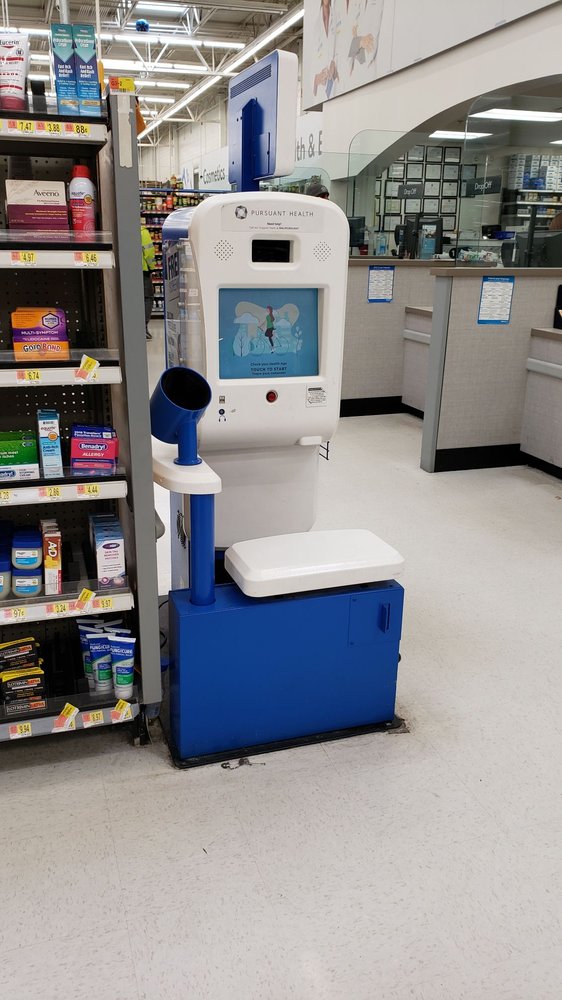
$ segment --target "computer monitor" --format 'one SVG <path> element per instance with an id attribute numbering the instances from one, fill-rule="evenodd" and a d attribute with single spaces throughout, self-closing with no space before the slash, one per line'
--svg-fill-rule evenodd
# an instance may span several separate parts
<path id="1" fill-rule="evenodd" d="M 539 233 L 535 231 L 531 240 L 529 232 L 516 234 L 516 247 L 515 262 L 517 266 L 526 267 L 562 267 L 562 232 L 543 232 Z"/>
<path id="2" fill-rule="evenodd" d="M 365 228 L 366 218 L 364 217 L 348 217 L 348 221 L 350 229 L 349 243 L 350 247 L 359 247 L 365 243 Z"/>
<path id="3" fill-rule="evenodd" d="M 423 216 L 419 218 L 418 225 L 417 256 L 421 259 L 432 259 L 435 254 L 441 254 L 443 249 L 443 222 L 442 218 L 428 218 Z"/>

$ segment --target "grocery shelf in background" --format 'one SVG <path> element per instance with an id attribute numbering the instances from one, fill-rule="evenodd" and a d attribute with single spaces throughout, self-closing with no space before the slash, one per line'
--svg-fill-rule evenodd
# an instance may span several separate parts
<path id="1" fill-rule="evenodd" d="M 180 188 L 148 186 L 141 182 L 140 193 L 140 204 L 141 222 L 149 231 L 155 247 L 157 267 L 152 271 L 152 276 L 154 291 L 153 318 L 163 317 L 164 312 L 162 237 L 162 227 L 167 218 L 175 209 L 185 207 L 196 207 L 209 193 Z"/>

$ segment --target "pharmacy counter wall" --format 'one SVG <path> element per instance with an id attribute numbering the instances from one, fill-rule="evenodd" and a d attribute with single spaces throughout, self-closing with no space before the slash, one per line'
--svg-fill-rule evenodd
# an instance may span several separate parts
<path id="1" fill-rule="evenodd" d="M 422 469 L 431 472 L 527 463 L 530 455 L 531 425 L 541 424 L 544 432 L 553 419 L 554 396 L 559 399 L 562 382 L 551 375 L 562 369 L 562 345 L 557 339 L 549 341 L 548 356 L 530 351 L 530 340 L 539 346 L 541 337 L 530 338 L 531 330 L 551 328 L 558 288 L 562 281 L 562 268 L 500 269 L 445 267 L 432 269 L 434 280 L 433 316 L 421 461 Z M 550 403 L 545 396 L 538 410 L 537 386 L 529 387 L 529 361 L 534 357 L 553 370 L 539 372 L 543 389 L 548 385 Z M 535 451 L 551 457 L 543 460 L 556 465 L 562 453 L 558 440 L 558 450 L 536 443 L 532 445 Z M 504 282 L 491 286 L 490 280 Z M 556 433 L 562 436 L 562 424 Z"/>
<path id="2" fill-rule="evenodd" d="M 349 260 L 341 416 L 394 412 L 423 408 L 403 398 L 405 347 L 404 330 L 410 328 L 406 325 L 405 312 L 407 307 L 427 308 L 432 305 L 435 274 L 441 267 L 450 270 L 448 261 L 401 260 L 397 258 L 361 258 Z M 370 279 L 373 267 L 393 268 L 390 280 L 386 274 L 386 292 L 392 284 L 390 301 L 368 301 L 381 291 Z M 415 382 L 423 382 L 424 350 L 420 352 L 408 342 L 409 361 L 416 367 L 419 360 L 421 367 L 419 375 L 410 365 L 410 374 Z M 418 390 L 414 397 L 419 401 L 421 397 Z"/>
<path id="3" fill-rule="evenodd" d="M 534 463 L 562 479 L 562 330 L 549 327 L 531 330 L 530 346 L 526 366 L 526 386 L 521 434 L 521 449 Z"/>

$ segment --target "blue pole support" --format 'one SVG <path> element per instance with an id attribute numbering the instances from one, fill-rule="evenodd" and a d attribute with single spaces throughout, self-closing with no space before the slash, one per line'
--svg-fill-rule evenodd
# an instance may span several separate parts
<path id="1" fill-rule="evenodd" d="M 178 433 L 178 456 L 175 460 L 175 464 L 190 466 L 201 464 L 202 459 L 198 456 L 197 443 L 197 425 L 199 416 L 189 419 L 187 411 L 186 416 L 179 428 Z"/>
<path id="2" fill-rule="evenodd" d="M 200 606 L 210 605 L 215 602 L 215 555 L 214 532 L 214 495 L 190 495 L 190 521 L 191 527 L 190 536 L 190 600 L 192 604 Z"/>

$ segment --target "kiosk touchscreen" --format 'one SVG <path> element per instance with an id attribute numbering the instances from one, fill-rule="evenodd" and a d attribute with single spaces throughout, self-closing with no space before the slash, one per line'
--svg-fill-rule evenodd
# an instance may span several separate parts
<path id="1" fill-rule="evenodd" d="M 199 426 L 199 449 L 222 480 L 223 489 L 216 501 L 216 542 L 219 549 L 245 539 L 310 529 L 315 521 L 319 447 L 334 434 L 339 416 L 349 232 L 346 217 L 338 207 L 323 199 L 273 192 L 247 192 L 214 196 L 195 208 L 189 224 L 189 253 L 182 242 L 168 247 L 166 272 L 179 294 L 179 344 L 173 360 L 200 371 L 212 388 L 212 401 Z M 186 585 L 176 574 L 175 584 Z"/>

